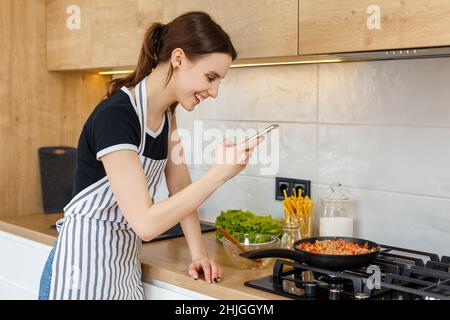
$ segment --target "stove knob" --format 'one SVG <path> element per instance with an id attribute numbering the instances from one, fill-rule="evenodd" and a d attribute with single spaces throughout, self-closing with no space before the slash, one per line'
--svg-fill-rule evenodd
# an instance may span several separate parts
<path id="1" fill-rule="evenodd" d="M 316 296 L 317 292 L 317 290 L 318 284 L 314 282 L 306 282 L 305 285 L 304 292 L 305 290 L 305 295 L 310 297 L 312 296 Z"/>
<path id="2" fill-rule="evenodd" d="M 369 298 L 369 294 L 365 293 L 355 293 L 355 299 L 358 300 L 364 300 Z"/>
<path id="3" fill-rule="evenodd" d="M 341 294 L 342 290 L 336 289 L 330 289 L 329 292 L 329 300 L 340 300 L 341 296 Z"/>

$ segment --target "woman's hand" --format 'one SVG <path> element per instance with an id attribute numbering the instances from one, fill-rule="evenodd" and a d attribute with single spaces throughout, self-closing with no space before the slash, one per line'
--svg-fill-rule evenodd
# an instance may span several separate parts
<path id="1" fill-rule="evenodd" d="M 201 256 L 201 257 L 194 259 L 190 265 L 189 264 L 188 273 L 189 275 L 196 280 L 198 279 L 200 271 L 203 271 L 205 279 L 208 283 L 217 283 L 223 279 L 223 271 L 221 267 L 212 259 L 206 256 Z"/>
<path id="2" fill-rule="evenodd" d="M 259 144 L 264 140 L 264 136 L 261 136 L 248 142 L 236 145 L 231 141 L 227 139 L 217 145 L 216 149 L 214 165 L 212 167 L 222 178 L 225 181 L 229 180 L 240 172 L 245 168 L 249 161 L 251 157 L 255 147 Z"/>

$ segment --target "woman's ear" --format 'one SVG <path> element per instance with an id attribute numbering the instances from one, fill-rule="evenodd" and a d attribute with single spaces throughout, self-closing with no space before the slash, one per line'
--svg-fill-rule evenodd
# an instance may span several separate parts
<path id="1" fill-rule="evenodd" d="M 185 58 L 185 54 L 182 48 L 177 48 L 172 51 L 171 60 L 172 67 L 175 69 L 181 66 L 183 61 Z"/>

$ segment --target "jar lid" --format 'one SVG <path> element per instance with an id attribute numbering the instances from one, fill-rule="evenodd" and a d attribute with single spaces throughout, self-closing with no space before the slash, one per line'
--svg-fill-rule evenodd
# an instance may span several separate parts
<path id="1" fill-rule="evenodd" d="M 330 185 L 330 189 L 326 196 L 323 198 L 324 200 L 335 201 L 344 201 L 349 200 L 349 198 L 344 192 L 342 189 L 342 185 L 343 184 L 335 182 L 337 183 L 333 183 Z"/>

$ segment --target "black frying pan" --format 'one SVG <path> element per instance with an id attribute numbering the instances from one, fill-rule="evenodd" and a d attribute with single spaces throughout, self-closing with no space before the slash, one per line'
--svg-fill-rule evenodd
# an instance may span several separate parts
<path id="1" fill-rule="evenodd" d="M 269 258 L 284 258 L 291 259 L 297 262 L 304 263 L 314 267 L 331 269 L 336 270 L 342 270 L 356 268 L 368 265 L 376 259 L 380 251 L 380 246 L 374 242 L 362 239 L 346 237 L 313 237 L 295 241 L 293 245 L 293 250 L 289 249 L 261 249 L 249 251 L 239 254 L 242 256 L 250 259 Z M 299 246 L 303 243 L 313 243 L 317 240 L 336 240 L 341 239 L 363 245 L 367 242 L 370 249 L 376 247 L 378 249 L 372 253 L 353 255 L 335 255 L 312 253 L 299 249 Z"/>

